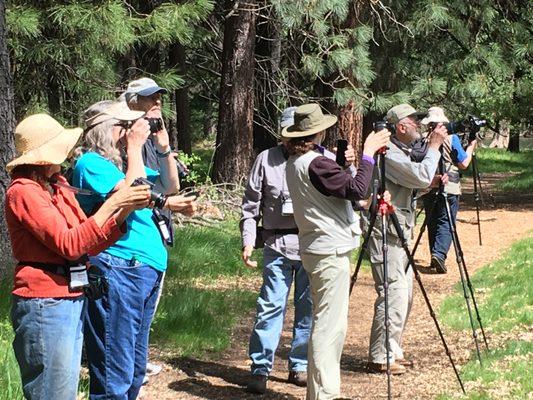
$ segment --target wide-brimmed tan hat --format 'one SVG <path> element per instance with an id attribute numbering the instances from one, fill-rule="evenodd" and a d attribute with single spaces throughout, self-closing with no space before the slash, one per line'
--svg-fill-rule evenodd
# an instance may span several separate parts
<path id="1" fill-rule="evenodd" d="M 80 128 L 66 129 L 60 123 L 50 116 L 46 114 L 36 114 L 28 117 L 21 121 L 17 126 L 15 130 L 15 145 L 17 157 L 7 164 L 6 168 L 9 173 L 16 166 L 25 164 L 36 165 L 58 165 L 64 162 L 78 141 L 83 130 Z"/>
<path id="2" fill-rule="evenodd" d="M 315 103 L 300 105 L 294 112 L 294 124 L 283 129 L 280 136 L 287 138 L 293 138 L 304 137 L 312 135 L 322 131 L 334 125 L 337 121 L 337 117 L 329 114 L 324 115 L 319 105 Z"/>
<path id="3" fill-rule="evenodd" d="M 449 123 L 448 119 L 445 115 L 443 109 L 435 106 L 428 109 L 428 112 L 427 117 L 423 118 L 421 122 L 422 124 L 426 125 L 433 122 L 434 123 Z"/>
<path id="4" fill-rule="evenodd" d="M 134 121 L 144 116 L 146 112 L 140 111 L 134 111 L 130 109 L 125 101 L 111 102 L 103 101 L 93 105 L 84 113 L 86 128 L 90 128 L 111 119 L 115 119 L 121 121 Z M 102 110 L 95 113 L 91 113 L 92 110 Z M 103 107 L 99 107 L 100 104 Z"/>

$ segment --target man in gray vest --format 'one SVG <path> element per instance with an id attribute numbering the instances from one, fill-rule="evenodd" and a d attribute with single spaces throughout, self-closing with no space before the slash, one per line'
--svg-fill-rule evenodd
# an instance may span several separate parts
<path id="1" fill-rule="evenodd" d="M 335 124 L 337 120 L 336 116 L 323 114 L 318 104 L 307 104 L 296 108 L 293 125 L 282 130 L 282 137 L 290 139 L 286 146 L 290 155 L 286 169 L 286 177 L 290 195 L 293 201 L 294 216 L 299 232 L 300 254 L 303 265 L 309 276 L 313 306 L 313 318 L 308 357 L 307 400 L 327 400 L 340 398 L 340 361 L 346 333 L 348 313 L 351 251 L 358 246 L 360 232 L 359 219 L 353 209 L 352 202 L 364 199 L 371 181 L 375 152 L 387 143 L 390 134 L 385 130 L 377 134 L 371 133 L 364 144 L 362 160 L 355 176 L 332 160 L 324 155 L 324 148 L 320 146 L 327 128 Z"/>
<path id="2" fill-rule="evenodd" d="M 386 178 L 385 187 L 390 192 L 395 211 L 406 238 L 410 238 L 415 221 L 414 190 L 430 186 L 434 180 L 440 156 L 439 149 L 446 137 L 446 128 L 439 123 L 428 138 L 428 151 L 421 162 L 415 162 L 410 158 L 411 144 L 420 137 L 418 119 L 421 114 L 408 104 L 401 104 L 390 109 L 386 117 L 387 121 L 395 126 L 395 131 L 389 143 L 385 157 L 386 167 Z M 405 366 L 412 366 L 412 362 L 405 358 L 401 345 L 402 335 L 405 328 L 412 300 L 412 285 L 413 275 L 411 267 L 406 274 L 407 257 L 393 227 L 390 223 L 387 234 L 388 252 L 387 264 L 388 272 L 389 338 L 391 354 L 389 353 L 391 373 L 397 375 L 406 372 Z M 369 250 L 375 287 L 378 297 L 375 303 L 370 341 L 368 371 L 386 373 L 387 347 L 385 342 L 383 268 L 381 225 L 378 217 L 369 242 Z"/>

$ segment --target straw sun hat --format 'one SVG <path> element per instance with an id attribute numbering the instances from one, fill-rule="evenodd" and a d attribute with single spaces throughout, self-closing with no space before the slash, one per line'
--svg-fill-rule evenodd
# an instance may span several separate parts
<path id="1" fill-rule="evenodd" d="M 284 127 L 281 133 L 281 136 L 287 138 L 293 138 L 304 137 L 312 135 L 322 131 L 334 125 L 337 121 L 337 117 L 333 115 L 324 115 L 319 105 L 315 103 L 300 105 L 294 112 L 294 124 L 288 127 Z"/>
<path id="2" fill-rule="evenodd" d="M 78 141 L 83 130 L 80 128 L 66 129 L 52 117 L 46 114 L 36 114 L 28 117 L 21 121 L 17 126 L 15 130 L 15 140 L 16 156 L 12 161 L 7 164 L 6 168 L 9 173 L 16 166 L 25 164 L 38 165 L 58 165 L 65 161 L 67 157 Z"/>

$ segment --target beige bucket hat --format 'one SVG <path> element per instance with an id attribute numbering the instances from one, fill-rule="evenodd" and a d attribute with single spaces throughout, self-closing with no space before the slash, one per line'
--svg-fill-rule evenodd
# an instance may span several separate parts
<path id="1" fill-rule="evenodd" d="M 428 115 L 424 118 L 422 119 L 421 124 L 426 125 L 433 122 L 434 123 L 449 123 L 449 121 L 447 117 L 446 117 L 443 109 L 435 106 L 428 109 Z"/>
<path id="2" fill-rule="evenodd" d="M 28 117 L 21 121 L 17 126 L 15 130 L 15 139 L 16 157 L 5 166 L 9 173 L 16 166 L 25 164 L 36 165 L 58 165 L 64 162 L 78 141 L 83 130 L 80 128 L 66 129 L 60 123 L 50 116 L 46 114 L 36 114 Z"/>
<path id="3" fill-rule="evenodd" d="M 85 122 L 88 129 L 111 119 L 115 119 L 121 121 L 134 121 L 144 116 L 146 112 L 140 111 L 134 111 L 130 109 L 125 101 L 112 102 L 102 101 L 92 106 L 84 112 Z M 92 108 L 96 109 L 103 110 L 95 114 L 91 113 Z M 101 105 L 101 107 L 93 107 L 96 105 Z"/>
<path id="4" fill-rule="evenodd" d="M 315 103 L 300 105 L 294 112 L 294 124 L 288 127 L 284 127 L 281 133 L 281 136 L 287 138 L 293 138 L 304 137 L 312 135 L 322 131 L 334 125 L 337 121 L 337 117 L 329 114 L 324 115 L 319 105 Z"/>

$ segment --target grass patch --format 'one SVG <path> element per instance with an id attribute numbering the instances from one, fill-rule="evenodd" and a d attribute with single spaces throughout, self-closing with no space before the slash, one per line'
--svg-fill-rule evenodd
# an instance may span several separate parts
<path id="1" fill-rule="evenodd" d="M 238 276 L 253 275 L 253 270 L 245 267 L 240 258 L 241 240 L 237 221 L 223 221 L 217 228 L 188 226 L 175 231 L 175 243 L 169 254 L 169 267 L 167 271 L 167 276 L 173 276 L 185 282 L 191 278 L 200 277 L 214 279 L 221 276 Z M 254 256 L 259 256 L 260 252 L 255 251 Z"/>
<path id="2" fill-rule="evenodd" d="M 497 184 L 497 188 L 506 192 L 512 192 L 529 193 L 533 192 L 533 149 L 524 150 L 519 153 L 513 153 L 509 152 L 504 149 L 492 149 L 484 148 L 477 150 L 476 154 L 478 161 L 478 168 L 481 175 L 488 173 L 514 173 L 515 175 Z M 463 172 L 465 176 L 472 177 L 472 166 Z"/>
<path id="3" fill-rule="evenodd" d="M 0 400 L 11 400 L 23 398 L 19 369 L 12 348 L 12 343 L 14 335 L 10 320 L 11 292 L 11 279 L 4 279 L 0 284 Z"/>
<path id="4" fill-rule="evenodd" d="M 237 221 L 225 221 L 215 228 L 190 226 L 178 229 L 175 234 L 176 242 L 170 253 L 169 267 L 165 278 L 164 291 L 153 325 L 152 342 L 162 346 L 176 354 L 190 356 L 201 356 L 206 353 L 223 351 L 230 343 L 231 331 L 239 317 L 253 310 L 257 293 L 239 289 L 217 288 L 217 280 L 233 282 L 236 277 L 251 276 L 260 273 L 261 269 L 252 269 L 245 267 L 240 258 L 241 241 Z M 254 257 L 261 266 L 260 252 L 255 252 Z M 206 285 L 191 285 L 191 282 L 199 282 Z"/>
<path id="5" fill-rule="evenodd" d="M 533 276 L 532 262 L 533 256 L 533 238 L 530 233 L 528 237 L 515 243 L 503 257 L 478 271 L 472 278 L 472 283 L 477 292 L 476 297 L 484 327 L 505 338 L 500 348 L 492 348 L 490 352 L 483 354 L 483 367 L 479 366 L 475 357 L 461 370 L 461 375 L 466 384 L 468 394 L 466 399 L 510 399 L 527 398 L 533 391 L 533 343 L 528 338 L 523 339 L 519 332 L 526 332 L 533 324 L 533 288 L 531 284 Z M 455 330 L 471 330 L 460 283 L 455 288 L 458 293 L 444 300 L 440 308 L 441 321 Z M 457 397 L 444 394 L 437 398 L 443 400 Z"/>

